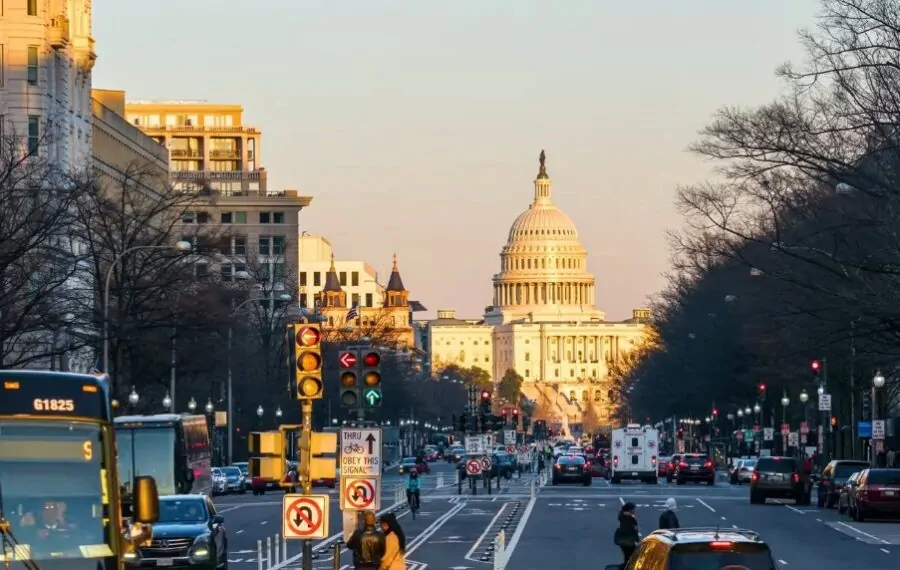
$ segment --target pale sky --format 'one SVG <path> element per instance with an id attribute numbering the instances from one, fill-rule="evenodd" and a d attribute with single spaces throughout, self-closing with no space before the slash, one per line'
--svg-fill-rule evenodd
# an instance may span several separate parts
<path id="1" fill-rule="evenodd" d="M 245 123 L 262 129 L 261 165 L 267 167 L 271 189 L 296 188 L 315 200 L 301 215 L 301 230 L 327 236 L 340 259 L 364 259 L 384 273 L 395 251 L 410 295 L 430 309 L 456 308 L 461 317 L 478 318 L 492 298 L 491 276 L 499 270 L 499 253 L 513 219 L 531 203 L 539 151 L 546 149 L 555 202 L 571 216 L 589 253 L 588 268 L 596 276 L 598 305 L 612 319 L 625 318 L 665 284 L 661 275 L 669 266 L 664 230 L 681 224 L 672 206 L 675 186 L 704 179 L 710 167 L 684 150 L 716 109 L 724 105 L 755 105 L 774 98 L 781 88 L 773 72 L 778 63 L 802 58 L 795 31 L 813 24 L 816 0 L 457 0 L 156 0 L 150 4 L 131 0 L 94 0 L 94 30 L 98 54 L 93 86 L 125 90 L 130 99 L 196 99 L 244 105 Z"/>

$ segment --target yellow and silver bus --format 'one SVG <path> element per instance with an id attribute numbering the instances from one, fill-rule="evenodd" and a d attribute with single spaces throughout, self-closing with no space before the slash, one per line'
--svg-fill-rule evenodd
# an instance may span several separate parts
<path id="1" fill-rule="evenodd" d="M 127 546 L 122 528 L 115 444 L 108 383 L 105 377 L 61 372 L 14 370 L 0 371 L 0 553 L 0 567 L 25 570 L 112 570 L 121 568 Z M 154 523 L 159 504 L 147 505 L 144 481 L 134 484 L 141 489 L 137 519 L 144 523 Z"/>

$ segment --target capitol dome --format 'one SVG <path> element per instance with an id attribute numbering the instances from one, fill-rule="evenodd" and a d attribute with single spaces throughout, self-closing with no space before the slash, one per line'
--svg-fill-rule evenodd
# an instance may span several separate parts
<path id="1" fill-rule="evenodd" d="M 533 321 L 540 320 L 566 321 L 603 320 L 604 316 L 594 308 L 595 278 L 587 270 L 587 252 L 579 239 L 577 228 L 569 216 L 554 203 L 551 196 L 552 183 L 546 169 L 546 155 L 542 150 L 540 158 L 540 170 L 534 182 L 534 199 L 527 209 L 516 218 L 509 231 L 507 242 L 500 254 L 502 271 L 494 276 L 494 299 L 485 316 L 486 322 L 493 323 L 507 322 L 524 319 Z"/>

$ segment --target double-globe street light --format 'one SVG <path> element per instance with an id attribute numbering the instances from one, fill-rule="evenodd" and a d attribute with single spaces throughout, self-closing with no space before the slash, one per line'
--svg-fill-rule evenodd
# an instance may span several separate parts
<path id="1" fill-rule="evenodd" d="M 179 241 L 172 245 L 144 245 L 134 246 L 126 249 L 117 255 L 110 265 L 105 276 L 103 302 L 104 307 L 103 312 L 103 373 L 110 374 L 109 361 L 109 298 L 111 279 L 117 264 L 121 261 L 129 254 L 139 250 L 149 250 L 153 249 L 162 250 L 172 250 L 185 253 L 192 251 L 193 247 L 191 243 L 187 241 Z M 169 389 L 174 393 L 174 385 Z M 129 401 L 131 401 L 131 394 L 129 394 Z M 137 394 L 132 389 L 132 394 Z"/>

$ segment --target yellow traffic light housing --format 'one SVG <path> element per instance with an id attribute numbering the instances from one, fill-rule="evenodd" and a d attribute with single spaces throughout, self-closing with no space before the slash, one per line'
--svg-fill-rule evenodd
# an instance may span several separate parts
<path id="1" fill-rule="evenodd" d="M 341 376 L 340 381 L 340 391 L 341 405 L 346 408 L 357 408 L 359 403 L 359 394 L 358 377 L 356 371 L 344 371 Z"/>
<path id="2" fill-rule="evenodd" d="M 324 393 L 324 386 L 322 378 L 322 363 L 321 345 L 322 335 L 318 324 L 299 324 L 294 326 L 295 371 L 297 398 L 302 400 L 321 399 Z"/>

